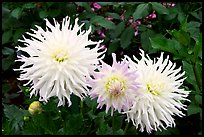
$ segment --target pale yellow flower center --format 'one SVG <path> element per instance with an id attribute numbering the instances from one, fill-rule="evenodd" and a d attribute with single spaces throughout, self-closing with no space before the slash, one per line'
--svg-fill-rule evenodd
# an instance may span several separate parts
<path id="1" fill-rule="evenodd" d="M 164 87 L 164 86 L 163 82 L 158 82 L 160 81 L 154 82 L 151 81 L 150 83 L 149 81 L 147 85 L 146 83 L 147 89 L 152 95 L 157 95 L 155 96 L 159 95 Z"/>
<path id="2" fill-rule="evenodd" d="M 58 62 L 59 63 L 64 62 L 64 61 L 69 59 L 69 54 L 64 50 L 60 48 L 56 48 L 52 50 L 51 53 L 51 58 Z"/>
<path id="3" fill-rule="evenodd" d="M 120 78 L 118 77 L 114 76 L 110 78 L 109 78 L 105 86 L 106 93 L 107 91 L 111 96 L 112 97 L 116 97 L 124 93 L 124 92 L 126 88 L 126 82 Z"/>

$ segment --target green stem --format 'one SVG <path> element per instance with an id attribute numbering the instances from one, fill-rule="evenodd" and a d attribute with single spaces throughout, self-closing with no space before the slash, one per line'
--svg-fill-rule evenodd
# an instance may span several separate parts
<path id="1" fill-rule="evenodd" d="M 195 12 L 203 8 L 201 7 L 195 10 L 193 11 Z"/>
<path id="2" fill-rule="evenodd" d="M 112 127 L 113 135 L 115 132 L 115 128 L 114 130 L 115 126 L 114 127 L 115 119 L 115 113 L 113 111 L 112 123 Z"/>
<path id="3" fill-rule="evenodd" d="M 80 113 L 83 117 L 83 101 L 80 101 Z"/>
<path id="4" fill-rule="evenodd" d="M 126 135 L 127 130 L 129 126 L 129 122 L 127 122 L 127 123 L 124 130 L 124 134 Z"/>
<path id="5" fill-rule="evenodd" d="M 193 63 L 192 65 L 195 77 L 199 90 L 201 90 L 201 83 L 198 72 L 196 68 L 196 63 Z"/>

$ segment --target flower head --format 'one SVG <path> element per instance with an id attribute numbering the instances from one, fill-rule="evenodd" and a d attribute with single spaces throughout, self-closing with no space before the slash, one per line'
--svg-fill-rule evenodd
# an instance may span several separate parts
<path id="1" fill-rule="evenodd" d="M 146 59 L 143 49 L 141 52 L 141 57 L 142 55 L 141 61 L 134 57 L 134 58 L 137 63 L 133 62 L 130 58 L 127 57 L 128 61 L 130 64 L 129 66 L 131 70 L 137 70 L 139 75 L 137 81 L 139 81 L 141 85 L 139 91 L 144 94 L 136 95 L 136 100 L 134 105 L 132 106 L 131 110 L 125 112 L 128 118 L 128 122 L 131 119 L 133 123 L 136 127 L 140 126 L 140 131 L 142 132 L 146 129 L 147 132 L 150 133 L 154 130 L 160 129 L 161 126 L 164 130 L 166 127 L 170 127 L 175 126 L 173 115 L 177 115 L 181 117 L 186 115 L 182 113 L 182 110 L 186 110 L 186 106 L 180 101 L 186 100 L 190 101 L 186 98 L 190 92 L 178 87 L 182 85 L 185 78 L 181 78 L 186 72 L 180 73 L 182 67 L 175 69 L 176 65 L 170 61 L 168 56 L 164 60 L 163 53 L 156 61 L 150 59 L 148 55 Z"/>
<path id="2" fill-rule="evenodd" d="M 106 114 L 108 111 L 110 107 L 111 109 L 111 115 L 113 115 L 113 111 L 118 110 L 119 114 L 122 111 L 127 111 L 133 104 L 135 97 L 138 93 L 137 90 L 139 85 L 138 84 L 138 83 L 134 81 L 137 79 L 137 73 L 134 71 L 129 71 L 128 66 L 129 64 L 125 62 L 125 60 L 121 62 L 116 62 L 116 56 L 113 52 L 112 56 L 113 58 L 113 63 L 111 67 L 107 64 L 101 61 L 102 64 L 98 69 L 99 72 L 94 72 L 93 74 L 93 78 L 90 78 L 88 82 L 89 82 L 92 88 L 89 94 L 92 99 L 97 98 L 97 102 L 98 104 L 97 108 L 102 108 L 104 104 L 105 106 L 106 104 Z"/>
<path id="3" fill-rule="evenodd" d="M 20 70 L 21 74 L 19 80 L 28 80 L 28 83 L 24 85 L 32 84 L 30 96 L 34 95 L 40 94 L 40 101 L 46 101 L 53 96 L 57 96 L 59 100 L 58 106 L 65 105 L 65 97 L 68 101 L 68 105 L 71 106 L 70 96 L 72 93 L 82 99 L 88 94 L 88 90 L 85 78 L 90 72 L 95 70 L 96 66 L 99 62 L 104 56 L 100 56 L 106 51 L 101 52 L 97 52 L 100 50 L 100 43 L 103 41 L 95 42 L 88 39 L 88 36 L 91 31 L 90 27 L 88 31 L 82 31 L 81 28 L 84 24 L 78 26 L 78 18 L 76 18 L 74 26 L 70 25 L 70 18 L 66 16 L 63 20 L 61 26 L 54 18 L 54 27 L 46 18 L 46 32 L 40 26 L 36 26 L 38 30 L 31 29 L 33 33 L 26 32 L 31 37 L 26 39 L 23 35 L 24 40 L 18 40 L 24 43 L 25 47 L 18 47 L 18 51 L 19 50 L 23 51 L 29 55 L 18 55 L 18 60 L 25 63 L 18 68 L 13 70 Z M 96 47 L 89 48 L 88 45 L 92 45 L 96 43 Z"/>

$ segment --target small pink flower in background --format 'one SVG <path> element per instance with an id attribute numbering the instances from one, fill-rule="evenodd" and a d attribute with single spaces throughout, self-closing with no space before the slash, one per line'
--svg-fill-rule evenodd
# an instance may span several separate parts
<path id="1" fill-rule="evenodd" d="M 94 12 L 96 10 L 93 8 L 90 9 Z"/>
<path id="2" fill-rule="evenodd" d="M 177 4 L 173 3 L 172 2 L 171 7 L 175 7 L 176 5 Z"/>
<path id="3" fill-rule="evenodd" d="M 94 1 L 93 6 L 95 9 L 101 9 L 101 5 L 95 2 Z"/>
<path id="4" fill-rule="evenodd" d="M 140 20 L 136 20 L 137 25 L 141 25 L 141 21 Z"/>
<path id="5" fill-rule="evenodd" d="M 132 23 L 133 21 L 133 19 L 129 19 L 129 23 Z"/>
<path id="6" fill-rule="evenodd" d="M 137 29 L 134 34 L 136 37 L 138 35 L 139 31 Z"/>
<path id="7" fill-rule="evenodd" d="M 104 19 L 109 20 L 110 20 L 110 21 L 114 19 L 111 17 L 107 17 Z"/>
<path id="8" fill-rule="evenodd" d="M 154 13 L 151 14 L 151 19 L 152 19 L 156 18 L 156 14 Z"/>
<path id="9" fill-rule="evenodd" d="M 111 115 L 113 115 L 113 112 L 117 110 L 120 114 L 122 112 L 120 111 L 125 111 L 129 110 L 132 105 L 134 104 L 135 98 L 135 97 L 140 93 L 136 91 L 139 89 L 139 83 L 135 82 L 138 76 L 138 74 L 134 71 L 130 71 L 128 67 L 129 63 L 125 59 L 121 62 L 117 62 L 116 59 L 116 54 L 112 53 L 113 62 L 112 66 L 110 66 L 104 62 L 102 61 L 101 60 L 102 65 L 98 67 L 98 72 L 91 73 L 93 77 L 87 77 L 87 81 L 90 86 L 92 88 L 89 93 L 91 99 L 97 98 L 97 102 L 98 104 L 97 108 L 102 108 L 105 104 L 106 106 L 106 114 L 110 108 L 111 110 Z"/>

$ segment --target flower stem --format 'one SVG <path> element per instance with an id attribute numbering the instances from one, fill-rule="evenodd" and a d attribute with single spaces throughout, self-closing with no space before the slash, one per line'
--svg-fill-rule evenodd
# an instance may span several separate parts
<path id="1" fill-rule="evenodd" d="M 83 101 L 80 101 L 80 113 L 83 117 Z"/>
<path id="2" fill-rule="evenodd" d="M 124 134 L 126 135 L 127 130 L 129 126 L 129 122 L 127 122 L 127 123 L 124 130 Z"/>

